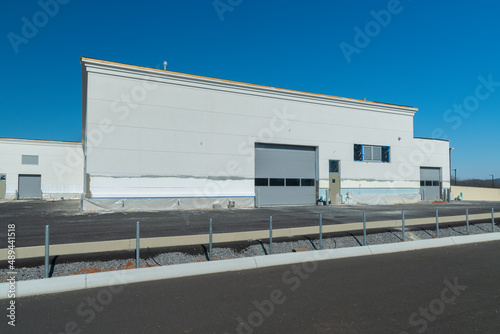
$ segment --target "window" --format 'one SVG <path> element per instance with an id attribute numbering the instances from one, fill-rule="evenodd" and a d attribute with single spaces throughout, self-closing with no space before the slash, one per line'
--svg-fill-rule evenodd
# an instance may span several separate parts
<path id="1" fill-rule="evenodd" d="M 381 147 L 379 146 L 375 146 L 363 145 L 363 152 L 364 156 L 363 157 L 363 161 L 372 162 L 377 162 L 381 161 Z"/>
<path id="2" fill-rule="evenodd" d="M 315 184 L 315 180 L 313 179 L 301 179 L 301 186 L 314 186 Z"/>
<path id="3" fill-rule="evenodd" d="M 390 161 L 390 147 L 388 146 L 382 146 L 381 150 L 382 152 L 382 162 L 386 162 L 389 163 Z"/>
<path id="4" fill-rule="evenodd" d="M 27 165 L 25 164 L 32 165 L 38 165 L 39 156 L 37 155 L 22 155 L 22 164 Z"/>
<path id="5" fill-rule="evenodd" d="M 295 187 L 304 186 L 308 187 L 311 186 L 315 186 L 315 180 L 313 179 L 287 178 L 285 179 L 283 178 L 269 178 L 271 179 L 263 178 L 255 178 L 255 186 L 280 186 Z"/>
<path id="6" fill-rule="evenodd" d="M 362 152 L 362 145 L 355 144 L 354 147 L 354 161 L 363 161 Z"/>
<path id="7" fill-rule="evenodd" d="M 329 160 L 329 172 L 332 173 L 338 173 L 339 171 L 339 160 Z"/>
<path id="8" fill-rule="evenodd" d="M 256 178 L 255 181 L 255 186 L 268 186 L 269 184 L 269 182 L 267 178 Z"/>
<path id="9" fill-rule="evenodd" d="M 287 178 L 286 181 L 286 186 L 300 186 L 300 179 L 296 178 L 298 179 L 292 178 Z"/>
<path id="10" fill-rule="evenodd" d="M 424 181 L 420 181 L 420 185 L 423 186 L 441 186 L 441 182 L 440 181 L 432 180 L 428 180 Z"/>
<path id="11" fill-rule="evenodd" d="M 270 186 L 284 186 L 285 184 L 285 180 L 282 178 L 271 178 L 270 181 Z"/>
<path id="12" fill-rule="evenodd" d="M 390 146 L 382 146 L 366 145 L 354 144 L 354 161 L 376 162 L 380 162 L 389 163 L 390 161 Z"/>

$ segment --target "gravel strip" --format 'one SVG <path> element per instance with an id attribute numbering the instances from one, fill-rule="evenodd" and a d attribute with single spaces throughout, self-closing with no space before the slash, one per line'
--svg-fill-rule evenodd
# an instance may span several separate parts
<path id="1" fill-rule="evenodd" d="M 125 259 L 121 260 L 77 262 L 56 264 L 50 277 L 56 277 L 107 271 L 130 269 L 135 268 L 135 259 Z M 194 255 L 178 252 L 162 253 L 146 259 L 141 259 L 141 267 L 162 266 L 207 261 L 208 254 L 204 253 Z M 239 252 L 229 248 L 222 248 L 214 247 L 212 251 L 213 260 L 219 260 L 266 255 L 269 255 L 269 244 L 258 241 L 258 244 L 251 245 Z M 306 248 L 310 250 L 319 250 L 319 240 L 305 237 L 301 240 L 273 242 L 273 254 L 289 253 L 296 248 Z M 349 235 L 323 239 L 323 249 L 330 249 L 356 247 L 363 245 L 363 235 L 347 234 Z M 367 245 L 394 243 L 402 242 L 402 232 L 400 228 L 391 231 L 367 234 Z M 26 268 L 16 268 L 16 281 L 39 279 L 44 278 L 44 265 Z M 436 237 L 436 231 L 431 229 L 417 228 L 406 229 L 406 241 L 430 239 Z M 452 226 L 443 224 L 440 228 L 440 237 L 446 237 L 466 235 L 466 225 Z M 470 224 L 470 235 L 490 233 L 493 227 L 490 223 Z M 10 269 L 0 269 L 0 282 L 6 282 Z M 500 228 L 495 225 L 495 231 L 500 233 Z"/>

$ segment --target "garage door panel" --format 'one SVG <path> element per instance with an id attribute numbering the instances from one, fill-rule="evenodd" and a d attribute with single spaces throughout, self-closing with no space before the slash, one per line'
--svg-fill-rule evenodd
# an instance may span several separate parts
<path id="1" fill-rule="evenodd" d="M 264 187 L 256 187 L 261 190 L 260 195 L 261 205 L 284 205 L 307 204 L 312 204 L 309 202 L 305 202 L 303 197 L 315 198 L 315 187 L 309 187 L 312 189 L 304 190 L 295 189 L 290 191 L 290 187 L 268 187 L 271 189 L 261 189 Z M 289 188 L 287 189 L 279 189 L 277 188 Z"/>
<path id="2" fill-rule="evenodd" d="M 421 181 L 422 180 L 440 180 L 440 168 L 433 168 L 425 167 L 421 167 L 420 172 Z"/>
<path id="3" fill-rule="evenodd" d="M 421 191 L 423 195 L 423 200 L 436 200 L 440 199 L 441 195 L 441 168 L 421 167 L 420 169 Z"/>
<path id="4" fill-rule="evenodd" d="M 309 179 L 315 179 L 316 170 L 315 169 L 316 152 L 314 147 L 281 146 L 275 145 L 256 145 L 255 152 L 255 178 L 269 179 L 269 183 L 279 184 L 278 186 L 255 186 L 256 194 L 259 189 L 261 205 L 314 204 L 316 199 L 316 190 L 314 185 L 302 186 L 300 180 Z M 274 183 L 270 179 L 279 179 Z"/>
<path id="5" fill-rule="evenodd" d="M 19 198 L 29 199 L 38 198 L 42 198 L 41 185 L 41 175 L 19 175 L 19 188 L 18 192 Z"/>

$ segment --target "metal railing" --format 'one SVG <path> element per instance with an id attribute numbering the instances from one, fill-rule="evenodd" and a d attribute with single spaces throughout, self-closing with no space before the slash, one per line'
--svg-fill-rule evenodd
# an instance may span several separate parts
<path id="1" fill-rule="evenodd" d="M 50 254 L 49 250 L 50 244 L 50 229 L 49 225 L 45 225 L 45 272 L 44 277 L 49 279 L 50 259 Z M 136 224 L 136 243 L 135 256 L 136 268 L 140 268 L 140 223 L 139 220 Z M 207 255 L 209 261 L 213 261 L 213 220 L 209 218 L 209 250 Z M 273 217 L 269 216 L 269 254 L 273 254 Z M 323 250 L 323 218 L 322 214 L 319 214 L 319 249 Z M 401 211 L 401 215 L 402 225 L 401 224 L 402 242 L 406 242 L 406 222 L 405 211 Z M 363 212 L 363 246 L 367 246 L 367 217 L 366 212 Z M 436 237 L 440 238 L 439 210 L 435 210 L 435 221 Z M 469 209 L 465 209 L 466 223 L 466 234 L 470 235 Z M 495 232 L 495 226 L 494 207 L 491 210 L 491 221 L 492 227 L 491 232 Z M 420 224 L 423 225 L 430 225 L 428 224 Z M 378 225 L 376 228 L 381 228 Z"/>

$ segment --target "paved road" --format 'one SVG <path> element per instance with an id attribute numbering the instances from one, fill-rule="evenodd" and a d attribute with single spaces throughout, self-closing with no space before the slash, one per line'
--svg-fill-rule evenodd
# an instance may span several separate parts
<path id="1" fill-rule="evenodd" d="M 500 242 L 484 243 L 366 257 L 332 260 L 293 266 L 289 265 L 262 269 L 142 283 L 17 299 L 17 322 L 16 331 L 6 329 L 8 320 L 4 315 L 0 328 L 2 333 L 256 333 L 418 333 L 497 333 L 500 326 L 500 261 Z M 0 309 L 6 312 L 6 300 L 1 300 Z"/>
<path id="2" fill-rule="evenodd" d="M 141 237 L 149 237 L 170 236 L 208 233 L 208 220 L 213 217 L 215 233 L 268 229 L 269 216 L 273 215 L 273 228 L 284 228 L 317 225 L 319 212 L 323 214 L 324 224 L 342 224 L 362 221 L 362 212 L 367 212 L 368 222 L 400 218 L 403 209 L 407 218 L 435 217 L 435 210 L 439 208 L 440 216 L 458 215 L 464 214 L 467 207 L 471 214 L 491 212 L 491 207 L 495 208 L 496 212 L 500 211 L 500 202 L 463 202 L 436 204 L 388 205 L 374 206 L 302 206 L 263 208 L 259 209 L 169 211 L 150 212 L 83 213 L 78 211 L 79 200 L 56 202 L 34 201 L 0 201 L 0 231 L 7 231 L 7 224 L 16 224 L 16 247 L 43 245 L 45 225 L 49 224 L 51 229 L 51 244 L 113 240 L 135 238 L 135 222 L 141 221 Z M 0 248 L 6 248 L 7 242 L 6 238 L 0 238 Z"/>

